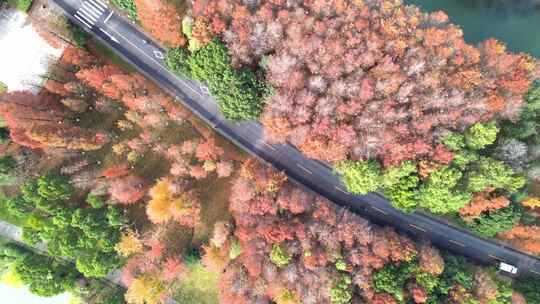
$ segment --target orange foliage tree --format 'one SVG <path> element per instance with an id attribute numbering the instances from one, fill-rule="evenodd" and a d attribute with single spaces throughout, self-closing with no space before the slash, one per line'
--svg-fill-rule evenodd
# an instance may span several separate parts
<path id="1" fill-rule="evenodd" d="M 171 47 L 181 46 L 185 44 L 185 39 L 182 34 L 181 23 L 182 25 L 182 19 L 175 6 L 170 0 L 134 0 L 137 9 L 138 17 L 143 27 L 154 37 Z"/>
<path id="2" fill-rule="evenodd" d="M 462 218 L 467 221 L 471 221 L 480 216 L 483 212 L 500 209 L 506 207 L 510 204 L 510 200 L 504 196 L 495 196 L 491 193 L 493 193 L 494 189 L 487 189 L 486 191 L 474 194 L 474 197 L 470 203 L 459 210 L 459 213 Z"/>

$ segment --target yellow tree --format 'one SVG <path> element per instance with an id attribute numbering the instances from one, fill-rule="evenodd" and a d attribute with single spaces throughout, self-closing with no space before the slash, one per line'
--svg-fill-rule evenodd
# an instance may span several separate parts
<path id="1" fill-rule="evenodd" d="M 526 199 L 522 202 L 523 205 L 532 209 L 539 208 L 540 208 L 540 198 L 536 197 L 530 197 Z"/>

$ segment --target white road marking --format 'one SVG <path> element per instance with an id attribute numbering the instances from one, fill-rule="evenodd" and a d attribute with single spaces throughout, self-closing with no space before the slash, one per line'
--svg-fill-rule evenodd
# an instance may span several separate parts
<path id="1" fill-rule="evenodd" d="M 371 208 L 385 215 L 389 214 L 388 213 L 381 209 L 377 207 L 373 206 Z"/>
<path id="2" fill-rule="evenodd" d="M 100 0 L 94 0 L 94 1 L 105 8 L 108 6 Z"/>
<path id="3" fill-rule="evenodd" d="M 421 231 L 424 232 L 427 230 L 423 228 L 413 224 L 409 224 L 409 226 Z"/>
<path id="4" fill-rule="evenodd" d="M 297 163 L 297 166 L 301 168 L 301 169 L 305 171 L 309 174 L 312 174 L 312 172 L 308 169 L 301 165 L 302 164 Z"/>
<path id="5" fill-rule="evenodd" d="M 348 195 L 350 194 L 341 188 L 337 186 L 335 186 L 335 189 L 347 195 Z"/>
<path id="6" fill-rule="evenodd" d="M 466 245 L 460 242 L 453 240 L 449 240 L 449 242 L 457 245 L 462 247 L 466 247 Z"/>
<path id="7" fill-rule="evenodd" d="M 163 68 L 162 64 L 157 61 L 151 56 L 142 50 L 123 35 L 117 31 L 112 28 L 109 29 L 111 30 L 121 37 L 135 48 L 140 52 L 147 57 L 156 64 L 157 64 L 159 68 L 163 70 L 180 82 L 186 87 L 190 89 L 193 93 L 197 94 L 199 97 L 204 98 L 200 93 L 188 84 L 182 79 L 178 77 L 170 71 L 164 67 Z"/>
<path id="8" fill-rule="evenodd" d="M 87 14 L 85 11 L 79 10 L 77 13 L 78 15 L 82 17 L 86 20 L 92 25 L 94 25 L 96 21 L 95 18 Z"/>
<path id="9" fill-rule="evenodd" d="M 117 43 L 120 43 L 118 39 L 111 34 L 101 28 L 99 28 L 99 30 L 109 37 L 112 40 Z"/>
<path id="10" fill-rule="evenodd" d="M 487 255 L 493 259 L 494 259 L 498 261 L 502 261 L 504 262 L 505 260 L 496 256 L 495 256 L 491 254 Z"/>
<path id="11" fill-rule="evenodd" d="M 78 16 L 78 12 L 74 17 L 90 29 L 93 27 L 90 25 L 85 21 Z"/>
<path id="12" fill-rule="evenodd" d="M 93 11 L 88 8 L 83 4 L 83 5 L 80 9 L 80 11 L 84 12 L 90 16 L 96 21 L 98 20 L 100 15 Z"/>
<path id="13" fill-rule="evenodd" d="M 153 52 L 155 57 L 162 60 L 165 58 L 164 54 L 160 51 L 155 51 Z"/>
<path id="14" fill-rule="evenodd" d="M 272 145 L 265 142 L 263 142 L 263 144 L 272 150 L 276 151 L 277 149 Z"/>
<path id="15" fill-rule="evenodd" d="M 96 8 L 98 11 L 105 12 L 106 8 L 103 7 L 97 4 L 93 1 L 92 0 L 88 0 L 87 3 L 91 5 L 91 6 Z"/>
<path id="16" fill-rule="evenodd" d="M 111 18 L 114 13 L 112 10 L 109 15 L 108 15 L 104 21 L 104 23 L 108 23 L 106 22 Z"/>

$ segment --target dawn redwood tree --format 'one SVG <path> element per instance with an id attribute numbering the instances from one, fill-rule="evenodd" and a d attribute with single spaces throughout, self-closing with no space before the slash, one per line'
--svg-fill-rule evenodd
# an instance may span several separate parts
<path id="1" fill-rule="evenodd" d="M 260 65 L 266 71 L 266 80 L 273 88 L 274 93 L 266 103 L 261 118 L 268 139 L 281 143 L 288 141 L 299 147 L 309 157 L 328 161 L 333 164 L 348 159 L 359 160 L 377 158 L 386 167 L 398 165 L 406 160 L 420 160 L 444 156 L 448 164 L 449 154 L 436 153 L 439 135 L 446 130 L 461 131 L 478 122 L 485 122 L 495 118 L 517 119 L 523 104 L 522 95 L 527 91 L 536 68 L 534 60 L 526 55 L 509 53 L 503 44 L 493 39 L 483 42 L 476 48 L 465 43 L 461 29 L 449 22 L 448 16 L 441 12 L 426 14 L 416 7 L 389 1 L 357 1 L 347 0 L 325 1 L 263 1 L 247 4 L 243 1 L 195 0 L 193 8 L 193 21 L 192 39 L 205 46 L 217 36 L 227 45 L 234 67 Z"/>
<path id="2" fill-rule="evenodd" d="M 182 34 L 182 30 L 181 26 L 182 22 L 181 17 L 173 1 L 167 0 L 135 0 L 134 2 L 137 9 L 138 18 L 145 29 L 153 36 L 162 42 L 171 47 L 183 46 L 185 43 L 185 39 Z"/>

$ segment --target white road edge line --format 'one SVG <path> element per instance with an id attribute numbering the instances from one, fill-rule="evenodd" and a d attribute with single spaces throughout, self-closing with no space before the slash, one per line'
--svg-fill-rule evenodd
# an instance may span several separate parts
<path id="1" fill-rule="evenodd" d="M 111 11 L 109 15 L 108 15 L 104 21 L 104 24 L 108 22 L 107 21 L 111 18 L 114 13 L 114 11 Z"/>
<path id="2" fill-rule="evenodd" d="M 186 87 L 199 96 L 199 97 L 204 98 L 204 96 L 202 95 L 197 91 L 189 85 L 182 79 L 180 78 L 164 67 L 157 61 L 151 56 L 146 53 L 124 36 L 112 28 L 110 28 L 111 30 L 121 37 L 138 50 L 152 61 L 158 65 L 161 69 L 165 71 L 170 75 L 171 75 L 177 80 L 183 84 Z"/>
<path id="3" fill-rule="evenodd" d="M 77 15 L 73 16 L 79 21 L 89 28 L 90 29 L 93 27 L 91 26 L 87 23 L 87 22 L 82 19 Z"/>

